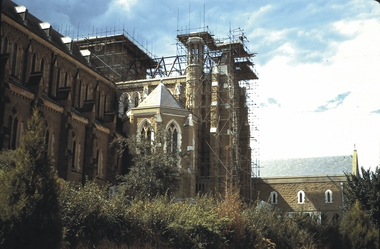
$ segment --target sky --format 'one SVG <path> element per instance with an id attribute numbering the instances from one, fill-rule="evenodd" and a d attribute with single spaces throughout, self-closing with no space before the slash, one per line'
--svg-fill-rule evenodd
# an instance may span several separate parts
<path id="1" fill-rule="evenodd" d="M 114 33 L 118 30 L 124 29 L 152 53 L 158 57 L 176 55 L 176 36 L 178 31 L 198 31 L 206 26 L 218 38 L 228 37 L 230 29 L 241 28 L 249 41 L 246 45 L 251 52 L 257 53 L 254 59 L 255 68 L 259 75 L 258 85 L 259 123 L 260 159 L 312 157 L 350 155 L 356 147 L 359 157 L 359 166 L 372 169 L 379 164 L 380 134 L 380 4 L 373 0 L 324 0 L 308 1 L 286 0 L 282 1 L 264 0 L 217 1 L 197 0 L 158 1 L 142 0 L 50 0 L 15 0 L 17 4 L 26 6 L 30 13 L 49 23 L 63 34 L 75 38 L 79 35 L 90 36 L 102 32 Z"/>

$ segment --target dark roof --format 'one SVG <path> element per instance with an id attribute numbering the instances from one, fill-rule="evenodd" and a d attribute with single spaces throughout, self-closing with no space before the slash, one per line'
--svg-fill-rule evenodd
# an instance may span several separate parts
<path id="1" fill-rule="evenodd" d="M 101 75 L 103 75 L 98 70 L 94 69 L 82 55 L 80 51 L 80 48 L 73 43 L 70 51 L 67 47 L 63 42 L 61 38 L 65 37 L 57 31 L 52 27 L 51 29 L 50 38 L 41 28 L 40 23 L 44 23 L 42 21 L 30 13 L 28 12 L 26 16 L 26 20 L 23 20 L 21 16 L 17 13 L 15 7 L 20 6 L 12 1 L 8 0 L 3 0 L 2 9 L 2 13 L 21 25 L 47 42 L 51 44 L 64 53 L 70 56 L 85 66 L 91 69 Z M 102 76 L 106 77 L 105 75 Z"/>
<path id="2" fill-rule="evenodd" d="M 136 109 L 151 108 L 157 108 L 155 107 L 163 108 L 180 109 L 184 109 L 184 108 L 174 97 L 169 91 L 163 83 L 161 82 L 145 99 L 145 100 L 140 103 Z"/>
<path id="3" fill-rule="evenodd" d="M 267 177 L 273 177 L 306 176 L 315 176 L 338 175 L 342 175 L 345 173 L 352 173 L 352 155 L 347 155 L 345 156 L 338 156 L 322 157 L 306 158 L 284 159 L 277 159 L 267 160 L 261 161 L 260 166 L 260 177 L 264 178 Z"/>

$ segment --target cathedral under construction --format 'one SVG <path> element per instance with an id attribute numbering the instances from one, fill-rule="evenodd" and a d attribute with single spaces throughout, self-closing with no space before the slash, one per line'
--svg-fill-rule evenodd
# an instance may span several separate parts
<path id="1" fill-rule="evenodd" d="M 245 45 L 246 39 L 241 29 L 230 30 L 227 39 L 218 39 L 206 29 L 196 32 L 177 32 L 177 55 L 168 57 L 154 57 L 125 31 L 101 34 L 75 39 L 60 34 L 49 24 L 30 14 L 25 6 L 19 6 L 11 1 L 3 1 L 1 22 L 0 107 L 0 150 L 14 149 L 18 147 L 24 128 L 33 108 L 37 108 L 45 121 L 45 137 L 49 155 L 61 178 L 82 184 L 88 179 L 102 184 L 107 182 L 114 183 L 117 175 L 126 174 L 130 166 L 130 156 L 126 152 L 121 158 L 116 149 L 110 145 L 115 138 L 131 136 L 144 133 L 152 137 L 157 127 L 162 127 L 172 133 L 172 150 L 189 152 L 189 160 L 181 161 L 180 166 L 187 174 L 181 178 L 181 186 L 176 195 L 180 198 L 194 197 L 199 193 L 215 192 L 223 194 L 232 186 L 239 188 L 242 196 L 248 200 L 252 197 L 252 178 L 256 149 L 253 141 L 257 141 L 253 135 L 254 122 L 252 112 L 254 107 L 253 92 L 258 77 L 252 59 L 255 54 L 250 52 Z"/>

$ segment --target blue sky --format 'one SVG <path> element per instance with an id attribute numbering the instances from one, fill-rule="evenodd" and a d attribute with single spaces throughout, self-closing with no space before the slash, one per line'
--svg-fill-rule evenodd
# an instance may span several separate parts
<path id="1" fill-rule="evenodd" d="M 30 12 L 43 21 L 47 21 L 63 34 L 76 38 L 78 34 L 84 34 L 125 29 L 151 52 L 158 57 L 176 55 L 176 30 L 195 29 L 206 26 L 218 38 L 228 37 L 230 29 L 242 28 L 249 41 L 248 46 L 251 52 L 258 53 L 254 60 L 259 75 L 260 133 L 260 147 L 262 160 L 269 158 L 279 158 L 342 155 L 351 154 L 355 144 L 359 154 L 359 166 L 373 167 L 379 164 L 380 126 L 380 30 L 380 4 L 373 0 L 340 0 L 298 1 L 294 0 L 276 1 L 229 0 L 225 1 L 188 1 L 112 0 L 108 1 L 92 0 L 62 0 L 58 1 L 32 0 L 18 0 L 17 4 L 26 6 Z"/>

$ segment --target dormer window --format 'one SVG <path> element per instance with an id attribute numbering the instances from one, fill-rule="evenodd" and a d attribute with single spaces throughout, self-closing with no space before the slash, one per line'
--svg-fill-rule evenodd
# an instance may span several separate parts
<path id="1" fill-rule="evenodd" d="M 51 35 L 52 26 L 47 22 L 44 22 L 39 24 L 41 28 L 49 38 Z"/>
<path id="2" fill-rule="evenodd" d="M 90 60 L 91 52 L 87 49 L 83 50 L 80 50 L 81 55 L 88 61 L 86 62 L 90 62 Z"/>
<path id="3" fill-rule="evenodd" d="M 67 36 L 65 37 L 61 37 L 62 42 L 64 43 L 67 48 L 67 49 L 71 51 L 72 50 L 72 46 L 73 42 L 71 38 Z"/>
<path id="4" fill-rule="evenodd" d="M 15 9 L 16 11 L 22 19 L 23 20 L 25 21 L 27 17 L 28 11 L 26 7 L 24 6 L 16 6 Z"/>

